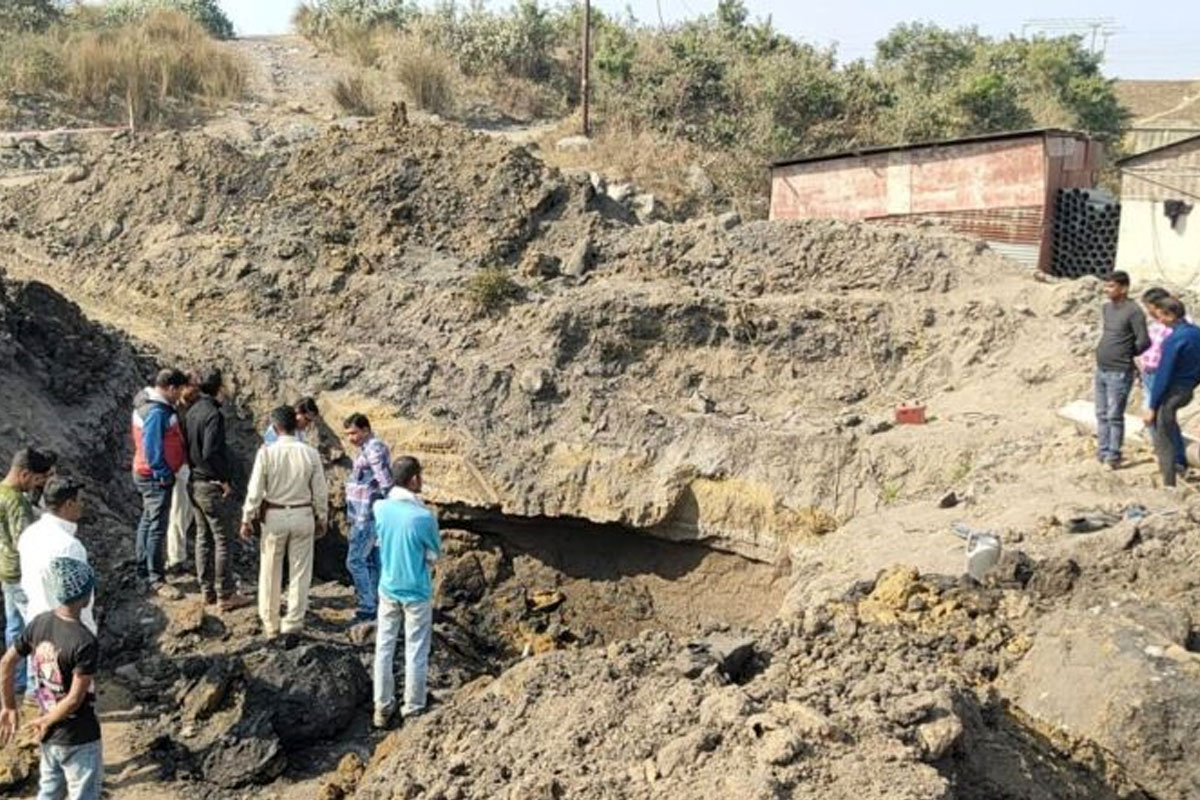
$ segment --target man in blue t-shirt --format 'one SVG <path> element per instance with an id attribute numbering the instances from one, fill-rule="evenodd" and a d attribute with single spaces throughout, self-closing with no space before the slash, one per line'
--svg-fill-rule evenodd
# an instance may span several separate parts
<path id="1" fill-rule="evenodd" d="M 1200 328 L 1186 321 L 1186 308 L 1177 298 L 1169 297 L 1158 303 L 1161 321 L 1174 330 L 1163 344 L 1161 359 L 1150 388 L 1149 410 L 1145 413 L 1144 422 L 1149 426 L 1154 426 L 1154 443 L 1164 486 L 1175 486 L 1180 463 L 1186 469 L 1185 453 L 1178 451 L 1183 442 L 1177 418 L 1179 410 L 1192 401 L 1194 389 L 1200 382 Z"/>
<path id="2" fill-rule="evenodd" d="M 374 528 L 378 540 L 380 567 L 374 676 L 374 725 L 379 728 L 387 727 L 396 709 L 393 663 L 402 620 L 404 624 L 405 652 L 404 702 L 400 713 L 405 717 L 421 714 L 426 704 L 426 673 L 432 634 L 432 585 L 429 568 L 442 552 L 437 519 L 419 498 L 422 487 L 422 467 L 416 458 L 406 456 L 398 459 L 390 466 L 394 484 L 386 498 L 375 503 L 373 508 Z"/>

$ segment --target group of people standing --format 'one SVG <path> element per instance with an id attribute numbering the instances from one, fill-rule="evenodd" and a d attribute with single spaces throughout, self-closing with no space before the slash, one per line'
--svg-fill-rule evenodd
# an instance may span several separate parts
<path id="1" fill-rule="evenodd" d="M 1099 460 L 1114 470 L 1121 466 L 1126 407 L 1135 382 L 1141 383 L 1143 420 L 1151 436 L 1164 486 L 1176 486 L 1178 477 L 1188 474 L 1186 448 L 1178 417 L 1180 410 L 1191 402 L 1200 379 L 1200 329 L 1192 323 L 1181 300 L 1160 287 L 1149 288 L 1141 295 L 1141 307 L 1129 297 L 1130 281 L 1128 274 L 1117 271 L 1110 274 L 1104 284 L 1108 300 L 1102 308 L 1101 338 L 1097 350 L 1097 367 L 1094 384 Z"/>
<path id="2" fill-rule="evenodd" d="M 94 710 L 95 694 L 93 680 L 98 666 L 99 650 L 93 604 L 94 572 L 89 565 L 87 551 L 77 535 L 84 508 L 83 483 L 56 473 L 56 457 L 50 452 L 27 446 L 17 451 L 0 486 L 0 581 L 3 585 L 6 651 L 0 663 L 0 746 L 6 745 L 20 725 L 20 699 L 40 713 L 29 723 L 41 745 L 39 798 L 99 799 L 102 772 L 100 726 Z"/>
<path id="3" fill-rule="evenodd" d="M 356 450 L 345 485 L 347 532 L 346 567 L 355 590 L 356 607 L 352 624 L 375 627 L 374 724 L 386 728 L 398 710 L 403 715 L 421 714 L 426 704 L 426 673 L 432 634 L 432 564 L 441 552 L 436 516 L 421 502 L 422 467 L 414 457 L 391 460 L 389 448 L 373 431 L 366 415 L 355 413 L 344 419 L 343 436 Z M 226 390 L 220 371 L 190 377 L 177 370 L 162 370 L 152 386 L 138 394 L 133 415 L 134 481 L 144 501 L 137 537 L 137 568 L 151 590 L 174 600 L 180 592 L 165 579 L 171 568 L 164 565 L 164 542 L 172 537 L 172 516 L 186 532 L 186 513 L 194 513 L 196 533 L 195 566 L 205 602 L 224 612 L 250 603 L 237 592 L 232 573 L 233 532 L 228 504 L 233 495 L 233 459 L 228 450 L 222 406 Z M 309 605 L 315 540 L 325 532 L 329 519 L 329 491 L 321 456 L 314 446 L 320 442 L 321 414 L 312 397 L 273 410 L 247 484 L 237 533 L 246 542 L 259 538 L 258 615 L 267 638 L 301 633 Z M 397 707 L 393 675 L 394 657 L 402 626 L 405 640 L 405 697 Z M 286 613 L 281 613 L 284 563 L 288 573 Z M 186 502 L 195 511 L 178 514 L 171 510 Z M 187 486 L 180 492 L 181 475 L 187 475 Z"/>
<path id="4" fill-rule="evenodd" d="M 329 525 L 329 489 L 322 460 L 315 446 L 320 440 L 321 413 L 312 397 L 274 409 L 256 454 L 241 507 L 236 508 L 236 464 L 227 442 L 224 410 L 228 390 L 220 370 L 190 374 L 166 368 L 134 398 L 132 416 L 133 482 L 143 501 L 135 541 L 137 577 L 147 591 L 172 600 L 184 596 L 168 577 L 186 572 L 187 531 L 195 529 L 195 573 L 205 603 L 224 613 L 252 603 L 238 592 L 233 571 L 235 532 L 246 543 L 259 539 L 258 614 L 267 639 L 302 633 L 307 612 L 315 540 Z M 0 746 L 10 741 L 20 724 L 20 696 L 41 712 L 28 724 L 41 743 L 40 799 L 99 800 L 103 769 L 100 723 L 95 711 L 94 681 L 100 658 L 93 599 L 97 578 L 77 533 L 83 510 L 83 483 L 57 473 L 55 455 L 29 446 L 17 451 L 0 486 L 0 581 L 4 592 L 6 651 L 0 663 Z M 422 713 L 427 705 L 426 674 L 432 635 L 432 565 L 442 551 L 436 517 L 422 501 L 422 465 L 412 456 L 391 461 L 389 450 L 362 413 L 346 418 L 342 436 L 358 449 L 345 484 L 348 550 L 346 565 L 357 595 L 353 625 L 375 629 L 373 724 L 384 729 L 398 712 L 405 717 Z M 405 642 L 405 685 L 402 705 L 395 702 L 394 657 L 402 629 Z M 286 614 L 281 614 L 283 563 L 288 567 Z"/>

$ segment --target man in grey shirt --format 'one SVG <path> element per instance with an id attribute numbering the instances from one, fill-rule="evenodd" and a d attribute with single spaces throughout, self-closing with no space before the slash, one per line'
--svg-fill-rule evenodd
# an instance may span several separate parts
<path id="1" fill-rule="evenodd" d="M 1145 317 L 1138 304 L 1128 298 L 1130 281 L 1128 274 L 1122 271 L 1113 271 L 1105 282 L 1104 287 L 1109 300 L 1102 308 L 1102 334 L 1097 350 L 1097 367 L 1094 384 L 1098 440 L 1098 458 L 1112 469 L 1120 467 L 1126 405 L 1133 385 L 1135 371 L 1134 358 L 1147 350 L 1150 344 Z"/>

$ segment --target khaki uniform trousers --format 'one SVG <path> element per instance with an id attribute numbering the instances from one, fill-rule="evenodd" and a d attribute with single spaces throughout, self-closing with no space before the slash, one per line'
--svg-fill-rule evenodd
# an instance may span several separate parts
<path id="1" fill-rule="evenodd" d="M 260 569 L 258 585 L 258 610 L 266 635 L 299 632 L 303 627 L 307 609 L 312 576 L 315 524 L 314 512 L 310 507 L 291 509 L 269 508 L 263 521 L 260 548 Z M 285 557 L 287 559 L 289 572 L 287 614 L 280 622 L 282 570 Z"/>

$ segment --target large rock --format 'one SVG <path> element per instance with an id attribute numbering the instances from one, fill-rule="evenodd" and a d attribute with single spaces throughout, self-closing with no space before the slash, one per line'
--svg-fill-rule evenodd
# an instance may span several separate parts
<path id="1" fill-rule="evenodd" d="M 1105 605 L 1093 611 L 1064 610 L 1051 615 L 1043 623 L 1030 651 L 1015 670 L 1004 676 L 1003 691 L 1013 703 L 1039 723 L 1096 743 L 1123 764 L 1130 777 L 1154 797 L 1188 798 L 1200 796 L 1200 694 L 1200 658 L 1172 639 L 1164 626 L 1135 622 L 1119 608 Z M 1169 619 L 1177 615 L 1167 612 L 1160 616 Z"/>
<path id="2" fill-rule="evenodd" d="M 355 650 L 323 643 L 304 644 L 286 650 L 273 643 L 244 655 L 215 657 L 184 699 L 185 738 L 190 749 L 197 754 L 199 772 L 206 781 L 230 789 L 274 780 L 288 765 L 289 754 L 309 744 L 338 737 L 370 697 L 370 680 Z"/>
<path id="3" fill-rule="evenodd" d="M 287 758 L 271 721 L 271 712 L 267 709 L 263 709 L 244 718 L 212 746 L 203 759 L 202 770 L 205 779 L 223 788 L 235 788 L 255 783 L 266 783 L 278 777 L 287 766 Z"/>
<path id="4" fill-rule="evenodd" d="M 247 657 L 245 661 L 249 684 L 248 703 L 251 708 L 269 710 L 274 728 L 282 742 L 289 746 L 331 738 L 343 730 L 370 695 L 371 679 L 355 651 L 320 643 L 300 646 L 289 650 L 267 649 Z"/>

